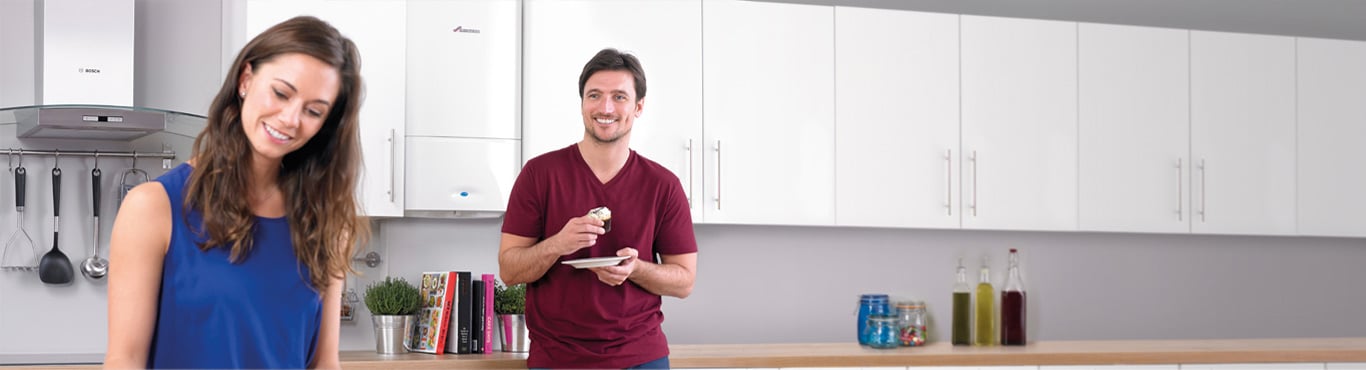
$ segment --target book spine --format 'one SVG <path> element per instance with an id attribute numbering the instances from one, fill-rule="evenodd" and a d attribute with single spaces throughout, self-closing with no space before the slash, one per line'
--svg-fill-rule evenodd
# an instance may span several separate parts
<path id="1" fill-rule="evenodd" d="M 492 353 L 493 334 L 495 329 L 495 316 L 493 308 L 494 307 L 495 289 L 496 281 L 493 274 L 483 274 L 482 276 L 485 301 L 483 303 L 483 308 L 484 316 L 483 316 L 485 331 L 483 332 L 485 345 L 483 349 L 485 353 Z"/>
<path id="2" fill-rule="evenodd" d="M 452 304 L 451 300 L 455 289 L 455 274 L 446 273 L 439 277 L 445 280 L 444 290 L 439 307 L 441 311 L 436 327 L 432 328 L 435 332 L 435 339 L 430 353 L 441 353 L 447 339 L 448 322 L 450 319 L 452 311 Z"/>
<path id="3" fill-rule="evenodd" d="M 470 345 L 471 339 L 470 335 L 472 310 L 473 306 L 471 289 L 472 289 L 471 273 L 466 271 L 457 272 L 460 277 L 457 292 L 459 301 L 456 318 L 459 322 L 458 328 L 459 332 L 457 348 L 457 353 L 464 354 L 472 353 Z"/>
<path id="4" fill-rule="evenodd" d="M 483 311 L 484 289 L 482 289 L 483 284 L 483 280 L 473 280 L 471 320 L 471 353 L 483 353 L 483 347 L 487 345 L 483 339 L 485 330 L 483 317 L 484 315 Z"/>

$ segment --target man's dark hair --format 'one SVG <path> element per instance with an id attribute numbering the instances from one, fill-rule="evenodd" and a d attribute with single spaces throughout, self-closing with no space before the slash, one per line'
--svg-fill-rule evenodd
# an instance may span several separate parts
<path id="1" fill-rule="evenodd" d="M 636 57 L 628 53 L 623 53 L 613 48 L 608 48 L 600 51 L 585 65 L 579 79 L 578 88 L 580 98 L 582 99 L 586 82 L 594 73 L 601 71 L 627 71 L 633 75 L 637 102 L 646 96 L 646 80 L 643 68 Z"/>

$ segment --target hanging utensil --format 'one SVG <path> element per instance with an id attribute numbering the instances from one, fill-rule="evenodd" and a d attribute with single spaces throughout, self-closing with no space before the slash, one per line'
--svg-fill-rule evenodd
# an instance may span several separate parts
<path id="1" fill-rule="evenodd" d="M 108 261 L 103 258 L 99 255 L 100 221 L 101 178 L 102 174 L 98 166 L 99 153 L 95 152 L 95 165 L 91 172 L 92 186 L 92 209 L 94 224 L 93 228 L 94 230 L 90 256 L 81 263 L 81 270 L 82 274 L 89 278 L 98 280 L 103 278 L 107 274 L 108 268 Z"/>
<path id="2" fill-rule="evenodd" d="M 67 256 L 58 248 L 60 221 L 59 215 L 60 205 L 60 191 L 61 171 L 57 162 L 52 169 L 54 229 L 53 248 L 41 258 L 39 265 L 40 280 L 46 284 L 61 285 L 71 284 L 74 273 L 74 270 Z"/>
<path id="3" fill-rule="evenodd" d="M 3 261 L 3 269 L 7 270 L 30 271 L 37 270 L 37 263 L 39 259 L 40 252 L 27 232 L 24 227 L 24 215 L 26 180 L 26 171 L 22 164 L 22 151 L 19 155 L 19 166 L 12 169 L 15 175 L 16 209 L 16 230 L 8 241 L 0 261 Z M 12 255 L 21 257 L 12 260 Z"/>
<path id="4" fill-rule="evenodd" d="M 133 188 L 142 183 L 150 181 L 150 177 L 146 171 L 136 168 L 137 154 L 135 151 L 132 157 L 132 165 L 120 175 L 119 204 L 119 208 L 115 209 L 121 209 L 121 205 L 128 192 Z"/>

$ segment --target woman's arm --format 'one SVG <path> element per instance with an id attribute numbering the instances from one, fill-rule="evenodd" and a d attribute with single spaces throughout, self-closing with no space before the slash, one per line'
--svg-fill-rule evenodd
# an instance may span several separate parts
<path id="1" fill-rule="evenodd" d="M 115 220 L 110 243 L 110 266 L 108 278 L 108 348 L 104 363 L 105 369 L 145 368 L 155 325 L 163 263 L 169 244 L 171 229 L 171 207 L 165 188 L 158 182 L 150 182 L 136 187 L 127 194 Z"/>
<path id="2" fill-rule="evenodd" d="M 334 278 L 323 293 L 321 323 L 315 355 L 310 368 L 317 369 L 341 369 L 339 355 L 339 340 L 341 300 L 342 291 L 344 283 L 342 279 Z"/>

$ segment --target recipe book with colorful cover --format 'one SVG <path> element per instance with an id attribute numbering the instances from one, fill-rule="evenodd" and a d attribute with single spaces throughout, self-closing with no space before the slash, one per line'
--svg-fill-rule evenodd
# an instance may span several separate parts
<path id="1" fill-rule="evenodd" d="M 427 353 L 441 353 L 446 344 L 447 328 L 452 316 L 453 299 L 456 294 L 456 289 L 459 283 L 458 274 L 451 272 L 426 272 L 422 274 L 420 291 L 421 307 L 418 312 L 412 335 L 411 347 L 413 351 Z"/>
<path id="2" fill-rule="evenodd" d="M 482 274 L 483 287 L 484 291 L 484 300 L 482 304 L 484 328 L 483 335 L 483 353 L 492 353 L 495 315 L 493 310 L 495 297 L 495 279 L 493 274 Z"/>

